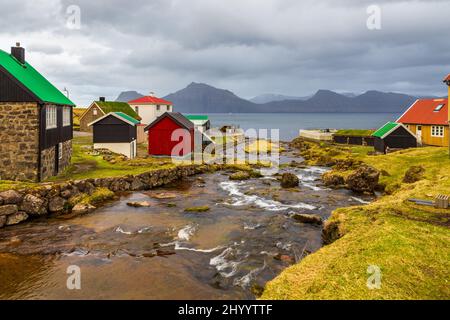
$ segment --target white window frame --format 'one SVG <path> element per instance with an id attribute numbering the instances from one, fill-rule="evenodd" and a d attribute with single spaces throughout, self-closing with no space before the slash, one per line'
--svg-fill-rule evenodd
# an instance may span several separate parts
<path id="1" fill-rule="evenodd" d="M 47 106 L 46 107 L 46 129 L 52 129 L 57 128 L 57 107 L 53 105 L 49 105 Z"/>
<path id="2" fill-rule="evenodd" d="M 432 126 L 431 129 L 431 136 L 434 137 L 444 137 L 445 129 L 444 131 L 444 126 Z"/>
<path id="3" fill-rule="evenodd" d="M 97 116 L 98 114 L 98 112 L 97 108 L 94 107 L 93 110 L 93 116 Z"/>
<path id="4" fill-rule="evenodd" d="M 71 125 L 71 107 L 65 106 L 63 108 L 63 127 L 66 127 Z"/>

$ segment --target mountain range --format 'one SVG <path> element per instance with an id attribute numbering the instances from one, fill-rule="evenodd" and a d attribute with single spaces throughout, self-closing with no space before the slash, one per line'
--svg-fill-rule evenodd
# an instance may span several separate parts
<path id="1" fill-rule="evenodd" d="M 389 93 L 372 90 L 359 95 L 351 93 L 338 93 L 328 90 L 319 90 L 314 95 L 306 97 L 297 97 L 277 95 L 264 95 L 248 100 L 239 97 L 229 90 L 219 89 L 203 83 L 191 83 L 185 88 L 163 98 L 174 103 L 176 111 L 184 113 L 308 113 L 339 113 L 362 112 L 366 113 L 373 112 L 385 112 L 400 113 L 407 109 L 418 97 L 398 93 Z M 143 96 L 135 91 L 127 91 L 121 93 L 117 101 L 128 101 Z"/>

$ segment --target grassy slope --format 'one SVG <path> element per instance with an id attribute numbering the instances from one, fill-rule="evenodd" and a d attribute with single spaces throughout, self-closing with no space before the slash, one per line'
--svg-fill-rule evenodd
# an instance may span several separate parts
<path id="1" fill-rule="evenodd" d="M 367 148 L 348 148 L 354 158 L 360 159 L 381 170 L 385 170 L 390 174 L 380 180 L 398 191 L 392 195 L 383 197 L 370 205 L 339 209 L 334 212 L 327 224 L 336 226 L 341 238 L 306 258 L 298 264 L 286 270 L 278 277 L 267 285 L 263 299 L 450 299 L 450 248 L 449 211 L 414 205 L 406 201 L 409 198 L 432 199 L 438 193 L 450 194 L 450 162 L 445 148 L 425 148 L 409 150 L 382 156 L 366 156 Z M 402 179 L 406 170 L 413 165 L 421 165 L 426 168 L 426 178 L 414 184 L 403 184 Z M 368 277 L 367 269 L 369 265 L 378 265 L 382 270 L 382 284 L 380 290 L 369 290 L 366 285 Z"/>
<path id="2" fill-rule="evenodd" d="M 73 139 L 73 153 L 71 166 L 62 174 L 57 177 L 53 177 L 48 181 L 61 181 L 70 179 L 74 180 L 92 178 L 117 177 L 117 176 L 134 175 L 139 174 L 153 170 L 171 168 L 175 166 L 170 159 L 156 158 L 143 159 L 139 158 L 128 161 L 119 161 L 113 165 L 107 161 L 103 160 L 103 156 L 99 155 L 100 156 L 89 155 L 84 147 L 92 144 L 92 137 L 77 137 Z"/>

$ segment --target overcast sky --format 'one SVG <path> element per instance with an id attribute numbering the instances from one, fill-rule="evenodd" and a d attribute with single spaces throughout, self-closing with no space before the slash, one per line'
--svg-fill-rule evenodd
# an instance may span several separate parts
<path id="1" fill-rule="evenodd" d="M 81 0 L 0 0 L 0 48 L 6 51 L 18 40 L 27 50 L 27 60 L 62 90 L 65 86 L 70 90 L 72 101 L 84 106 L 101 95 L 113 100 L 123 90 L 135 90 L 146 93 L 154 90 L 160 97 L 183 88 L 191 82 L 202 82 L 229 90 L 246 99 L 264 93 L 277 93 L 291 95 L 308 95 L 322 88 L 346 92 L 361 92 L 372 89 L 423 95 L 432 94 L 443 95 L 446 91 L 441 79 L 450 72 L 450 0 L 435 1 L 293 0 Z M 381 9 L 381 30 L 369 30 L 367 7 L 376 3 Z M 73 4 L 80 8 L 81 25 L 77 30 L 73 14 L 66 14 Z"/>

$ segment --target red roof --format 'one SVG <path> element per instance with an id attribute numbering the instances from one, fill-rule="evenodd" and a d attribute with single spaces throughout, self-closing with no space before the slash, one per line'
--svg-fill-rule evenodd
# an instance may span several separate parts
<path id="1" fill-rule="evenodd" d="M 409 124 L 437 125 L 448 125 L 448 99 L 419 99 L 397 120 L 398 123 Z M 445 105 L 438 111 L 437 109 L 439 105 Z"/>
<path id="2" fill-rule="evenodd" d="M 447 76 L 444 80 L 444 82 L 449 82 L 450 80 L 450 74 L 448 75 Z"/>
<path id="3" fill-rule="evenodd" d="M 130 104 L 145 104 L 164 105 L 173 105 L 172 102 L 159 98 L 152 96 L 145 96 L 128 102 Z"/>

